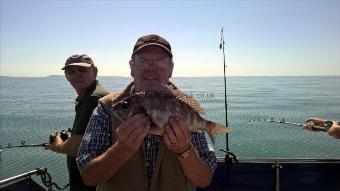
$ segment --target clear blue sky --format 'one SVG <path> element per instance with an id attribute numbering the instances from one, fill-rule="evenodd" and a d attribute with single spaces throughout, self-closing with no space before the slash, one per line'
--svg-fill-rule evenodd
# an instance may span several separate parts
<path id="1" fill-rule="evenodd" d="M 162 35 L 170 41 L 173 49 L 175 65 L 174 76 L 223 76 L 223 57 L 219 48 L 221 26 L 223 26 L 226 44 L 227 68 L 228 75 L 238 76 L 251 75 L 340 75 L 340 1 L 197 1 L 108 1 L 72 1 L 62 0 L 58 1 L 8 0 L 1 0 L 1 67 L 0 74 L 10 76 L 43 76 L 64 74 L 60 69 L 63 65 L 67 57 L 75 53 L 86 53 L 92 56 L 99 69 L 99 76 L 129 76 L 129 70 L 128 63 L 133 46 L 138 37 L 145 34 L 156 33 Z"/>

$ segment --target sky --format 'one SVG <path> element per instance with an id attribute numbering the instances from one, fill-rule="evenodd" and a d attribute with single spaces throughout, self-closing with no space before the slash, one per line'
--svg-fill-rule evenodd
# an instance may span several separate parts
<path id="1" fill-rule="evenodd" d="M 124 1 L 104 0 L 94 1 L 86 0 L 82 1 L 52 0 L 1 0 L 0 27 L 0 76 L 11 76 L 40 77 L 52 75 L 63 75 L 62 68 L 67 58 L 73 54 L 80 53 L 86 53 L 92 57 L 99 70 L 99 76 L 130 76 L 130 70 L 128 64 L 134 44 L 140 36 L 148 34 L 158 34 L 166 38 L 171 44 L 173 52 L 175 65 L 173 76 L 223 76 L 223 53 L 219 48 L 222 26 L 225 40 L 225 50 L 227 70 L 227 75 L 234 76 L 279 76 L 302 75 L 340 75 L 340 1 L 319 1 L 313 0 L 281 1 L 277 0 L 269 1 L 167 1 Z"/>

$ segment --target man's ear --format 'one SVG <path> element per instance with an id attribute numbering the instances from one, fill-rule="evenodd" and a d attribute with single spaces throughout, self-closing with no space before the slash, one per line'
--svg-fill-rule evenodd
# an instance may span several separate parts
<path id="1" fill-rule="evenodd" d="M 172 75 L 174 64 L 172 60 L 171 63 L 169 71 L 169 78 L 173 77 L 172 76 Z"/>
<path id="2" fill-rule="evenodd" d="M 98 68 L 96 67 L 94 67 L 94 72 L 93 70 L 95 77 L 97 77 L 98 72 Z"/>
<path id="3" fill-rule="evenodd" d="M 132 58 L 129 62 L 130 70 L 130 74 L 133 78 L 134 76 L 134 70 Z"/>

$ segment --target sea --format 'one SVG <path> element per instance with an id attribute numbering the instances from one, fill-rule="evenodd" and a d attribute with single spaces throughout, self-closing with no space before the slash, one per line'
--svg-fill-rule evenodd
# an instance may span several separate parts
<path id="1" fill-rule="evenodd" d="M 170 80 L 187 94 L 200 102 L 205 111 L 204 118 L 226 125 L 226 115 L 228 124 L 233 130 L 228 136 L 228 143 L 225 135 L 217 135 L 216 144 L 212 145 L 218 157 L 223 157 L 224 153 L 219 150 L 227 148 L 239 158 L 287 158 L 340 159 L 340 140 L 333 138 L 325 132 L 311 132 L 296 126 L 266 122 L 265 119 L 284 120 L 289 122 L 304 123 L 305 119 L 311 117 L 317 117 L 332 120 L 340 120 L 340 76 L 294 76 L 238 77 L 226 78 L 227 116 L 225 110 L 225 90 L 223 77 L 175 77 Z M 1 76 L 0 81 L 0 144 L 4 147 L 11 145 L 21 145 L 23 141 L 27 144 L 38 144 L 48 142 L 49 135 L 61 130 L 71 128 L 75 114 L 74 108 L 75 92 L 64 76 L 32 77 L 9 77 Z M 0 153 L 0 180 L 16 175 L 33 170 L 37 167 L 45 167 L 52 176 L 52 181 L 62 186 L 68 183 L 68 175 L 65 155 L 55 153 L 45 150 L 41 146 L 32 148 L 20 148 L 2 149 Z M 127 86 L 133 79 L 129 77 L 98 77 L 99 82 L 112 92 L 120 90 Z"/>

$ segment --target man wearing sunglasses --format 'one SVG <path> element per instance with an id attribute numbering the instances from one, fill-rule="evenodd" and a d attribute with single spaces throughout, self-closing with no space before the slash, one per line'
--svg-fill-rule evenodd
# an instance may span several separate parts
<path id="1" fill-rule="evenodd" d="M 93 110 L 97 106 L 99 98 L 103 97 L 109 93 L 104 87 L 100 85 L 96 79 L 98 70 L 89 56 L 85 54 L 80 55 L 76 54 L 69 57 L 66 61 L 65 66 L 61 69 L 64 70 L 65 76 L 78 95 L 75 101 L 75 118 L 71 135 L 65 142 L 61 139 L 59 131 L 55 135 L 54 143 L 46 145 L 46 149 L 48 149 L 58 153 L 62 153 L 67 155 L 67 162 L 69 173 L 70 191 L 95 191 L 95 187 L 86 186 L 83 182 L 76 164 L 76 157 L 79 149 L 80 143 L 83 137 L 86 128 Z"/>
<path id="2" fill-rule="evenodd" d="M 171 78 L 174 65 L 170 43 L 159 35 L 151 34 L 139 38 L 134 46 L 130 62 L 131 75 L 134 81 L 121 92 L 110 94 L 99 100 L 99 104 L 93 113 L 80 147 L 79 153 L 77 157 L 77 163 L 85 183 L 89 185 L 97 185 L 97 191 L 138 191 L 142 190 L 151 191 L 171 191 L 175 190 L 186 191 L 192 191 L 199 187 L 207 187 L 210 183 L 213 172 L 216 168 L 216 157 L 213 150 L 209 147 L 204 132 L 189 132 L 181 119 L 171 118 L 165 129 L 165 134 L 161 137 L 148 134 L 151 123 L 149 118 L 144 114 L 137 114 L 124 121 L 120 121 L 111 111 L 111 105 L 134 93 L 144 92 L 155 85 L 166 83 L 176 88 L 168 79 Z"/>

